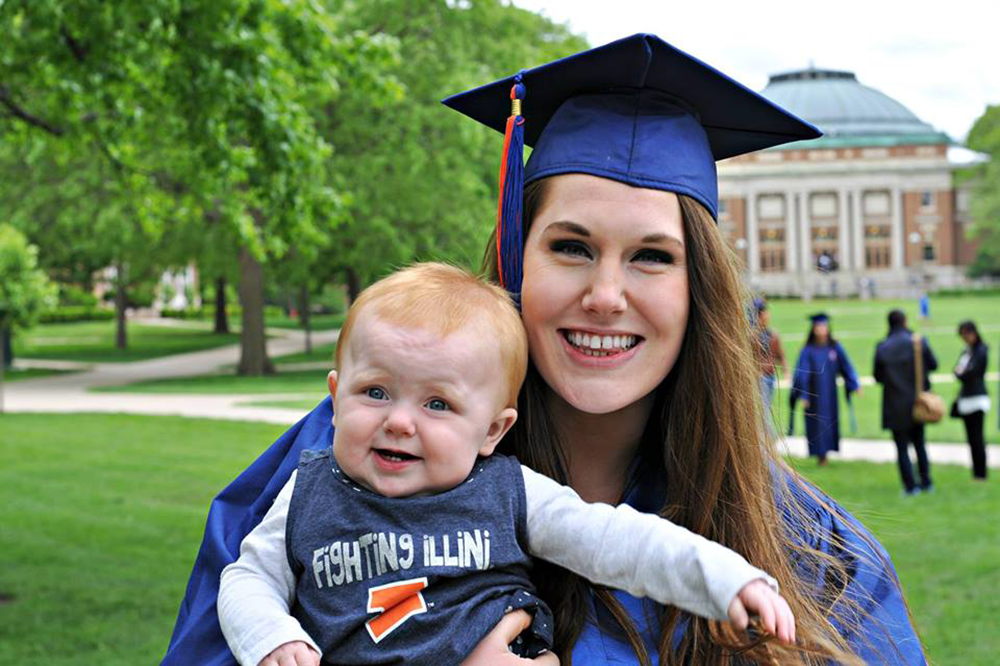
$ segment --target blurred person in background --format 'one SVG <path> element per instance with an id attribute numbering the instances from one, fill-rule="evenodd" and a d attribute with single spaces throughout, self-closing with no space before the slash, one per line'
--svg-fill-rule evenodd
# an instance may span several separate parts
<path id="1" fill-rule="evenodd" d="M 754 320 L 759 343 L 755 349 L 760 370 L 760 382 L 764 411 L 767 416 L 769 426 L 773 434 L 771 406 L 779 372 L 786 367 L 786 360 L 778 334 L 769 327 L 770 319 L 770 312 L 766 301 L 762 296 L 753 300 Z"/>
<path id="2" fill-rule="evenodd" d="M 806 433 L 810 455 L 817 457 L 820 466 L 827 464 L 828 452 L 839 450 L 839 410 L 836 379 L 839 374 L 844 380 L 847 399 L 851 400 L 851 394 L 860 392 L 857 374 L 843 347 L 832 337 L 828 314 L 818 313 L 810 317 L 812 323 L 806 344 L 800 353 L 793 378 L 792 399 L 802 403 L 805 413 Z"/>
<path id="3" fill-rule="evenodd" d="M 932 487 L 929 462 L 925 448 L 925 425 L 913 420 L 913 408 L 917 392 L 913 333 L 906 327 L 906 316 L 901 310 L 895 309 L 888 314 L 889 334 L 877 347 L 874 362 L 874 379 L 883 385 L 882 414 L 882 427 L 891 431 L 897 448 L 899 472 L 907 495 L 930 491 Z M 927 341 L 925 337 L 921 340 L 922 358 L 922 390 L 930 390 L 929 374 L 939 366 Z M 912 443 L 916 454 L 920 482 L 918 486 L 914 480 L 908 446 Z"/>
<path id="4" fill-rule="evenodd" d="M 973 480 L 987 480 L 986 452 L 984 437 L 984 425 L 985 415 L 990 409 L 990 399 L 987 393 L 985 382 L 985 374 L 988 362 L 988 346 L 982 341 L 975 323 L 969 319 L 960 323 L 958 333 L 967 346 L 962 352 L 953 371 L 961 384 L 959 395 L 952 408 L 952 415 L 962 418 L 971 452 L 973 468 Z"/>

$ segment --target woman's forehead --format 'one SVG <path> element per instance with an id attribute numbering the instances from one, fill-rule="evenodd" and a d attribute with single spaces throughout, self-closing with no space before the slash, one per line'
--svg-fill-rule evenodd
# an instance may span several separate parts
<path id="1" fill-rule="evenodd" d="M 573 232 L 584 235 L 601 231 L 610 231 L 632 237 L 643 237 L 652 242 L 666 239 L 653 237 L 670 236 L 683 242 L 682 215 L 677 195 L 671 192 L 631 186 L 608 179 L 584 174 L 567 174 L 552 177 L 548 179 L 533 225 L 543 232 L 547 230 Z"/>

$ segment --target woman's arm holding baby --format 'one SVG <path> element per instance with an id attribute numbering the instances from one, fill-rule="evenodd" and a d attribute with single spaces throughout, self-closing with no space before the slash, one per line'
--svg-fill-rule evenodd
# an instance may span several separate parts
<path id="1" fill-rule="evenodd" d="M 627 505 L 615 507 L 605 504 L 584 502 L 573 490 L 522 466 L 526 492 L 528 545 L 531 554 L 564 567 L 598 584 L 611 586 L 639 597 L 647 597 L 711 619 L 729 621 L 741 628 L 746 626 L 747 612 L 759 614 L 766 629 L 785 642 L 794 641 L 794 619 L 786 602 L 776 591 L 775 580 L 733 551 L 655 515 L 640 513 Z"/>
<path id="2" fill-rule="evenodd" d="M 276 666 L 281 658 L 289 660 L 280 662 L 302 666 L 312 666 L 320 661 L 319 649 L 289 612 L 295 596 L 295 577 L 288 563 L 284 541 L 287 511 L 297 475 L 293 474 L 262 521 L 241 543 L 239 559 L 226 567 L 222 572 L 218 603 L 220 626 L 234 656 L 243 666 Z"/>

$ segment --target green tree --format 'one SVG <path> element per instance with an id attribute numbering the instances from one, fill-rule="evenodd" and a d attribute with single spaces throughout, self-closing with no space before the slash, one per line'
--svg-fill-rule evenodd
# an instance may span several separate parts
<path id="1" fill-rule="evenodd" d="M 360 3 L 332 2 L 349 30 L 375 31 L 398 42 L 400 59 L 390 72 L 400 85 L 400 94 L 375 100 L 361 91 L 346 91 L 336 103 L 328 106 L 322 132 L 336 146 L 330 162 L 338 188 L 351 194 L 344 202 L 344 223 L 331 230 L 321 257 L 322 270 L 338 270 L 353 300 L 360 288 L 397 266 L 416 260 L 437 259 L 478 267 L 485 239 L 494 223 L 501 140 L 494 131 L 463 120 L 439 102 L 443 97 L 587 47 L 583 40 L 547 19 L 498 0 L 451 2 L 444 0 L 370 0 Z"/>
<path id="2" fill-rule="evenodd" d="M 990 161 L 972 168 L 970 173 L 964 175 L 973 183 L 973 195 L 971 203 L 971 211 L 973 219 L 972 235 L 979 243 L 978 252 L 970 271 L 974 275 L 989 275 L 1000 276 L 1000 105 L 991 105 L 974 124 L 969 133 L 966 142 L 969 148 L 989 155 Z"/>
<path id="3" fill-rule="evenodd" d="M 339 221 L 339 196 L 331 187 L 326 163 L 331 147 L 315 129 L 314 111 L 335 99 L 340 89 L 379 90 L 382 64 L 392 57 L 391 45 L 359 31 L 340 31 L 334 17 L 312 0 L 125 0 L 121 2 L 41 0 L 8 0 L 0 5 L 0 34 L 17 36 L 0 42 L 0 141 L 16 144 L 41 138 L 43 156 L 68 155 L 104 172 L 93 177 L 110 193 L 99 213 L 103 245 L 114 250 L 112 260 L 122 280 L 136 273 L 138 259 L 159 260 L 172 253 L 155 251 L 161 240 L 195 235 L 209 218 L 228 226 L 236 240 L 243 318 L 241 372 L 255 375 L 270 370 L 263 331 L 263 263 L 284 254 L 290 246 L 310 247 Z"/>
<path id="4" fill-rule="evenodd" d="M 27 328 L 35 324 L 42 310 L 54 301 L 56 291 L 44 272 L 37 267 L 37 248 L 29 244 L 26 238 L 9 224 L 0 224 L 0 339 L 20 329 Z M 3 386 L 5 362 L 4 345 L 0 343 L 0 413 L 3 413 Z"/>

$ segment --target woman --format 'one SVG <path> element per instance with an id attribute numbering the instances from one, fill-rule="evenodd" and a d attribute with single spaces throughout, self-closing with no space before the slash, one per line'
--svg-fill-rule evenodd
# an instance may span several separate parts
<path id="1" fill-rule="evenodd" d="M 968 344 L 960 356 L 954 371 L 961 384 L 960 392 L 954 408 L 963 421 L 972 455 L 973 469 L 973 480 L 987 480 L 986 452 L 984 438 L 984 424 L 985 414 L 990 410 L 990 400 L 986 389 L 985 378 L 988 356 L 988 346 L 983 342 L 973 321 L 969 320 L 959 323 L 958 334 Z"/>
<path id="2" fill-rule="evenodd" d="M 664 515 L 743 554 L 776 574 L 796 614 L 799 646 L 784 648 L 608 590 L 596 589 L 562 570 L 540 569 L 537 582 L 556 613 L 557 650 L 563 663 L 736 663 L 744 657 L 793 663 L 862 662 L 925 663 L 888 557 L 854 520 L 794 474 L 764 441 L 765 422 L 758 396 L 752 334 L 743 313 L 746 302 L 732 259 L 714 224 L 717 202 L 714 159 L 817 134 L 815 130 L 708 67 L 651 36 L 637 35 L 450 99 L 445 103 L 510 134 L 504 144 L 516 146 L 501 185 L 507 199 L 488 258 L 491 271 L 520 301 L 533 364 L 519 402 L 519 420 L 503 445 L 527 464 L 574 487 L 587 500 L 629 504 Z M 241 537 L 257 522 L 295 466 L 300 449 L 329 446 L 330 407 L 326 401 L 268 451 L 213 503 L 207 533 L 165 664 L 179 662 L 188 649 L 215 644 L 212 612 L 219 568 L 233 559 Z M 466 661 L 467 666 L 526 663 L 506 651 L 528 616 L 509 614 Z M 517 149 L 521 131 L 534 150 L 525 170 L 524 241 L 520 241 L 520 158 Z M 500 101 L 523 95 L 528 87 L 525 117 L 496 108 Z M 557 664 L 551 654 L 535 662 Z"/>
<path id="3" fill-rule="evenodd" d="M 812 323 L 807 341 L 799 356 L 793 378 L 792 399 L 802 403 L 805 411 L 806 433 L 810 455 L 818 458 L 819 465 L 826 465 L 829 451 L 839 451 L 839 410 L 836 381 L 838 375 L 843 377 L 848 402 L 854 392 L 860 393 L 857 375 L 844 349 L 831 335 L 828 316 L 824 313 L 811 316 Z"/>

